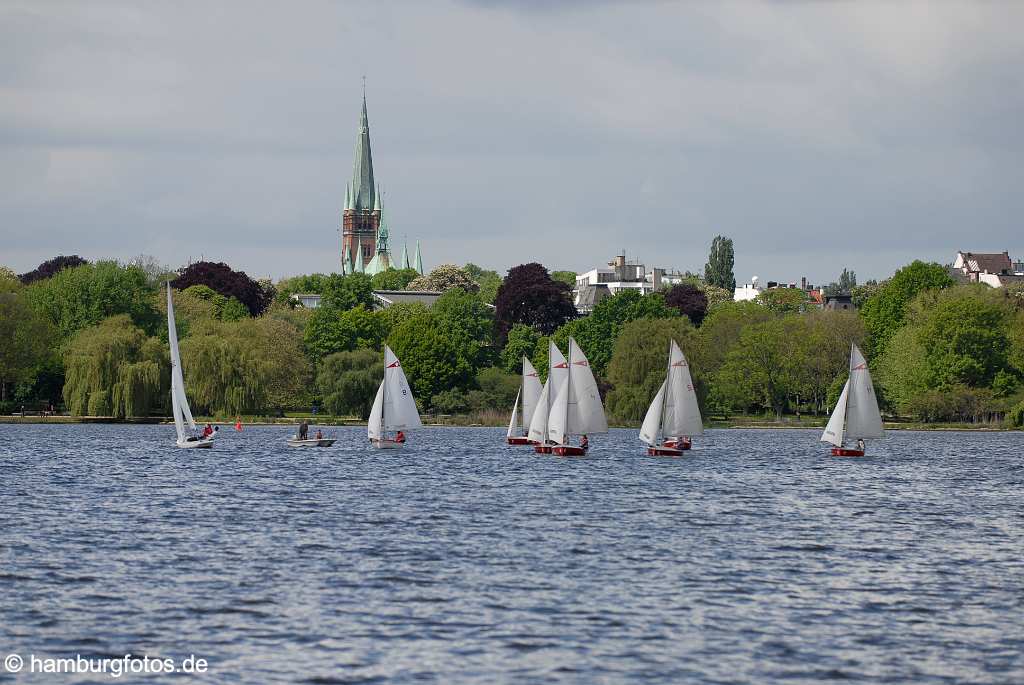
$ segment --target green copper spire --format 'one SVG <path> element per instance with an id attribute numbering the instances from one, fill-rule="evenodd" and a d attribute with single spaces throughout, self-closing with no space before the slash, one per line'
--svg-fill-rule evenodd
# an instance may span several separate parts
<path id="1" fill-rule="evenodd" d="M 363 252 L 361 243 L 358 243 L 356 251 L 357 253 L 355 262 L 353 270 L 354 273 L 363 273 L 364 269 Z"/>
<path id="2" fill-rule="evenodd" d="M 379 188 L 376 188 L 375 192 L 374 211 L 382 211 L 382 203 L 381 194 Z"/>
<path id="3" fill-rule="evenodd" d="M 351 259 L 350 250 L 347 244 L 343 252 L 342 263 L 342 275 L 345 275 L 351 272 Z"/>
<path id="4" fill-rule="evenodd" d="M 346 183 L 346 193 L 345 197 L 344 210 L 347 210 L 351 208 L 351 185 Z"/>
<path id="5" fill-rule="evenodd" d="M 420 243 L 418 240 L 416 244 L 416 249 L 414 259 L 414 267 L 420 275 L 424 275 L 423 265 L 421 256 Z"/>
<path id="6" fill-rule="evenodd" d="M 401 258 L 400 267 L 402 269 L 406 269 L 410 268 L 410 263 L 409 256 L 407 248 L 407 240 L 403 245 L 403 249 Z"/>
<path id="7" fill-rule="evenodd" d="M 365 95 L 364 94 L 360 118 L 358 135 L 355 149 L 353 175 L 352 209 L 361 210 L 373 210 L 375 198 L 375 191 Z"/>

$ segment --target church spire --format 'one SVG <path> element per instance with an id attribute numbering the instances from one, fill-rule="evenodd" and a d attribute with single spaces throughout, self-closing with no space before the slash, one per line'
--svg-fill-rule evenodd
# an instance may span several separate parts
<path id="1" fill-rule="evenodd" d="M 415 255 L 414 258 L 414 267 L 419 274 L 422 275 L 424 274 L 423 265 L 420 248 L 420 243 L 417 239 Z"/>
<path id="2" fill-rule="evenodd" d="M 354 159 L 352 208 L 358 210 L 372 210 L 375 202 L 375 192 L 365 93 L 364 92 Z"/>
<path id="3" fill-rule="evenodd" d="M 356 243 L 356 256 L 355 263 L 353 269 L 353 273 L 364 273 L 364 266 L 363 251 L 361 243 Z"/>
<path id="4" fill-rule="evenodd" d="M 407 239 L 403 245 L 403 249 L 401 258 L 400 267 L 402 269 L 406 269 L 410 268 L 410 264 L 409 255 L 407 247 Z"/>

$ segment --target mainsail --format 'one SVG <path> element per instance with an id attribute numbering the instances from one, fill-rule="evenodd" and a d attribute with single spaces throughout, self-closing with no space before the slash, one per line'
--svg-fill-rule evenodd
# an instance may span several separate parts
<path id="1" fill-rule="evenodd" d="M 168 281 L 167 288 L 168 332 L 171 360 L 171 398 L 178 442 L 184 442 L 187 436 L 185 429 L 186 422 L 192 435 L 196 427 L 185 393 L 174 314 L 171 285 Z"/>
<path id="2" fill-rule="evenodd" d="M 569 338 L 569 372 L 557 387 L 558 393 L 550 411 L 548 434 L 549 439 L 559 444 L 566 444 L 568 436 L 607 432 L 607 423 L 596 381 L 586 357 L 573 338 Z"/>
<path id="3" fill-rule="evenodd" d="M 640 431 L 640 439 L 647 444 L 654 447 L 658 445 L 658 435 L 662 419 L 667 380 L 661 385 L 644 418 Z"/>
<path id="4" fill-rule="evenodd" d="M 842 447 L 846 435 L 857 439 L 878 438 L 884 437 L 884 430 L 867 363 L 858 347 L 854 344 L 851 349 L 849 376 L 820 440 Z"/>
<path id="5" fill-rule="evenodd" d="M 512 437 L 513 431 L 517 429 L 518 412 L 520 395 L 521 395 L 521 388 L 517 393 L 517 394 L 510 421 L 507 432 L 507 437 Z"/>
<path id="6" fill-rule="evenodd" d="M 399 361 L 393 351 L 385 344 L 385 373 L 376 395 L 368 423 L 368 438 L 378 439 L 383 437 L 384 432 L 418 428 L 422 426 L 418 411 L 406 377 Z"/>
<path id="7" fill-rule="evenodd" d="M 548 376 L 543 386 L 534 412 L 529 425 L 528 437 L 532 440 L 542 444 L 547 440 L 548 432 L 548 422 L 552 404 L 558 389 L 556 385 L 568 376 L 568 363 L 553 341 L 549 341 L 549 353 Z"/>

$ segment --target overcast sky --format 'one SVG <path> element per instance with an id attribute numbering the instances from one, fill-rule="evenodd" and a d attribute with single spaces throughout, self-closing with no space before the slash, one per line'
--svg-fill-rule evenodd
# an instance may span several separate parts
<path id="1" fill-rule="evenodd" d="M 260 277 L 338 270 L 340 217 L 352 161 L 364 73 L 375 171 L 395 241 L 421 239 L 426 267 L 471 261 L 502 272 L 525 260 L 579 272 L 605 262 L 622 249 L 648 265 L 702 271 L 712 237 L 722 233 L 735 241 L 737 279 L 832 281 L 848 265 L 860 278 L 882 277 L 915 258 L 949 262 L 956 250 L 1024 252 L 1022 161 L 1024 157 L 1024 3 L 811 3 L 473 2 L 174 2 L 3 2 L 0 6 L 0 262 L 22 273 L 55 254 L 79 254 L 90 259 L 148 254 L 175 268 L 203 256 Z"/>

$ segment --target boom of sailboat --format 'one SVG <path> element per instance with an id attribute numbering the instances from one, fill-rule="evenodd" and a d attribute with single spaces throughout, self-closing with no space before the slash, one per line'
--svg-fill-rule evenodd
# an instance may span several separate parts
<path id="1" fill-rule="evenodd" d="M 588 452 L 590 435 L 607 433 L 608 426 L 597 383 L 585 353 L 570 336 L 568 358 L 549 340 L 547 374 L 543 385 L 536 369 L 524 355 L 522 359 L 522 376 L 506 434 L 507 445 L 531 445 L 536 453 L 583 457 Z M 688 362 L 677 341 L 670 340 L 665 376 L 650 404 L 639 432 L 639 439 L 647 446 L 646 455 L 678 457 L 691 448 L 693 437 L 703 435 L 703 422 Z M 864 440 L 884 437 L 882 421 L 866 361 L 856 345 L 851 345 L 849 376 L 820 440 L 832 444 L 832 456 L 864 456 Z M 423 427 L 403 366 L 391 348 L 385 344 L 383 377 L 374 399 L 367 426 L 367 439 L 375 449 L 398 449 L 407 443 L 406 431 Z M 210 429 L 199 434 L 187 400 L 176 328 L 171 283 L 167 283 L 167 309 L 171 370 L 171 401 L 178 448 L 211 448 L 215 441 Z M 288 439 L 288 445 L 330 447 L 336 439 L 319 434 L 309 439 L 304 424 L 300 433 Z M 855 447 L 846 447 L 847 438 L 857 441 Z"/>

